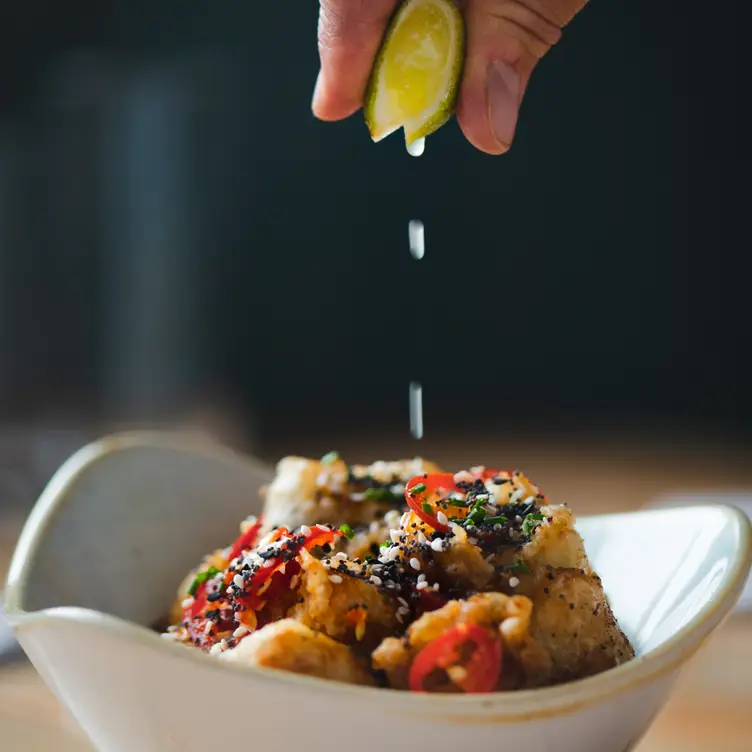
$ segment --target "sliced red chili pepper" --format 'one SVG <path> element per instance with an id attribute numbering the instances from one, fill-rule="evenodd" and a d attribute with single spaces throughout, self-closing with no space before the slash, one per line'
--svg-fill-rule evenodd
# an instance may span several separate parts
<path id="1" fill-rule="evenodd" d="M 434 672 L 438 670 L 446 671 L 454 667 L 461 667 L 464 671 L 464 678 L 452 682 L 466 693 L 482 693 L 494 691 L 501 673 L 502 655 L 500 643 L 489 630 L 476 624 L 460 624 L 449 630 L 423 648 L 413 661 L 409 675 L 409 685 L 411 690 L 417 692 L 426 692 L 425 681 Z M 460 648 L 467 643 L 474 643 L 475 649 L 464 662 Z"/>
<path id="2" fill-rule="evenodd" d="M 425 613 L 435 611 L 443 607 L 448 601 L 438 595 L 432 590 L 425 588 L 416 592 L 420 595 L 416 605 L 416 618 Z"/>
<path id="3" fill-rule="evenodd" d="M 229 554 L 229 561 L 235 559 L 243 551 L 251 548 L 255 545 L 258 534 L 262 524 L 261 517 L 256 522 L 251 525 L 235 542 L 232 547 Z"/>
<path id="4" fill-rule="evenodd" d="M 410 509 L 424 522 L 439 532 L 448 533 L 450 529 L 448 525 L 442 524 L 434 514 L 424 509 L 422 505 L 428 503 L 426 499 L 441 489 L 449 491 L 459 491 L 454 481 L 454 473 L 438 473 L 413 477 L 407 484 L 405 490 L 405 498 Z"/>

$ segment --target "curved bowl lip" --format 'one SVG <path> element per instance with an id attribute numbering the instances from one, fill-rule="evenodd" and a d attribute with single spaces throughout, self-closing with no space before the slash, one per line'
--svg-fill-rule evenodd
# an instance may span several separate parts
<path id="1" fill-rule="evenodd" d="M 361 701 L 387 705 L 395 712 L 435 716 L 439 712 L 443 720 L 510 722 L 523 722 L 533 718 L 563 714 L 647 683 L 685 663 L 729 613 L 740 594 L 752 564 L 752 525 L 746 515 L 734 507 L 719 505 L 694 506 L 692 510 L 704 509 L 725 515 L 736 526 L 739 543 L 716 596 L 705 604 L 694 618 L 657 648 L 626 663 L 594 676 L 551 687 L 483 695 L 428 695 L 388 689 L 357 686 L 271 669 L 235 665 L 167 641 L 151 629 L 108 614 L 80 607 L 55 607 L 32 612 L 24 611 L 23 604 L 29 567 L 51 521 L 66 501 L 68 492 L 86 469 L 105 456 L 125 449 L 154 448 L 199 452 L 225 461 L 252 467 L 262 476 L 271 476 L 271 468 L 257 460 L 237 453 L 208 438 L 150 431 L 121 433 L 105 437 L 82 448 L 61 466 L 43 492 L 24 526 L 11 561 L 6 588 L 6 618 L 19 636 L 34 628 L 48 626 L 62 621 L 99 627 L 154 650 L 169 651 L 212 671 L 240 671 L 247 681 L 260 687 L 307 690 L 330 694 L 334 701 Z M 629 515 L 680 514 L 681 510 L 641 510 L 612 515 L 595 515 L 581 518 L 591 521 Z"/>

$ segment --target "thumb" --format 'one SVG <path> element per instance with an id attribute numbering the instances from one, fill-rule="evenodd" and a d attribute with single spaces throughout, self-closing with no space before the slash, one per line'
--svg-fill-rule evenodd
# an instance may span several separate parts
<path id="1" fill-rule="evenodd" d="M 509 149 L 514 138 L 520 106 L 532 72 L 539 59 L 561 38 L 561 29 L 586 4 L 587 0 L 467 0 L 467 17 L 468 53 L 457 112 L 460 125 L 467 139 L 479 149 L 490 154 L 500 154 Z"/>
<path id="2" fill-rule="evenodd" d="M 320 0 L 320 9 L 318 35 L 321 66 L 313 98 L 312 109 L 317 118 L 328 121 L 346 118 L 361 107 L 373 63 L 387 25 L 398 0 Z"/>

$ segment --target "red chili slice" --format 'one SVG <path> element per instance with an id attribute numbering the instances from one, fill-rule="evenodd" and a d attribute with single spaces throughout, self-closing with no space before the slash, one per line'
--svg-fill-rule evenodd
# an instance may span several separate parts
<path id="1" fill-rule="evenodd" d="M 409 684 L 411 691 L 426 692 L 425 681 L 435 670 L 446 670 L 455 666 L 462 667 L 467 675 L 460 681 L 453 682 L 466 693 L 486 693 L 494 690 L 500 677 L 502 665 L 502 653 L 500 643 L 489 630 L 476 624 L 460 624 L 448 631 L 421 650 L 413 661 L 409 676 Z M 460 648 L 467 642 L 474 643 L 475 648 L 464 664 Z"/>
<path id="2" fill-rule="evenodd" d="M 455 473 L 437 473 L 414 477 L 406 484 L 405 497 L 409 508 L 424 522 L 439 532 L 448 533 L 450 529 L 448 525 L 442 524 L 435 515 L 423 509 L 423 505 L 429 497 L 440 490 L 463 492 L 454 481 Z M 479 473 L 474 473 L 474 477 L 484 481 L 499 475 L 503 471 L 491 469 L 486 469 Z M 413 491 L 414 487 L 419 487 L 426 486 L 422 491 Z"/>
<path id="3" fill-rule="evenodd" d="M 263 521 L 259 518 L 256 522 L 249 527 L 235 542 L 232 547 L 229 554 L 229 562 L 238 557 L 242 551 L 252 548 L 256 542 L 257 537 Z"/>

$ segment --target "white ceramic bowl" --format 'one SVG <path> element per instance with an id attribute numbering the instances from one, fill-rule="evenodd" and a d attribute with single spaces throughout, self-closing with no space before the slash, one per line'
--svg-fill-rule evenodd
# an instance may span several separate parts
<path id="1" fill-rule="evenodd" d="M 350 686 L 276 671 L 224 665 L 212 657 L 164 641 L 148 627 L 164 616 L 178 582 L 203 553 L 232 540 L 241 517 L 258 511 L 257 489 L 271 477 L 270 469 L 204 441 L 159 434 L 136 434 L 108 438 L 79 451 L 57 473 L 28 519 L 12 562 L 7 588 L 7 614 L 25 651 L 50 687 L 76 717 L 97 748 L 110 752 L 152 752 L 262 748 L 319 752 L 343 745 L 365 752 L 383 752 L 384 748 L 461 752 L 522 749 L 528 752 L 621 752 L 632 748 L 664 704 L 682 667 L 729 612 L 740 593 L 750 567 L 750 525 L 746 517 L 732 508 L 709 506 L 583 518 L 578 524 L 593 564 L 602 577 L 616 615 L 638 652 L 637 659 L 597 676 L 552 688 L 478 696 L 432 696 Z"/>

